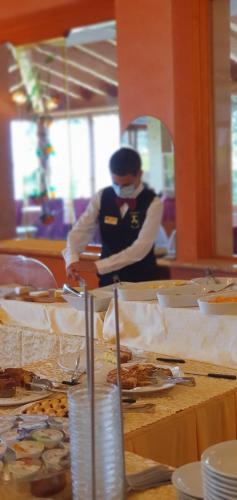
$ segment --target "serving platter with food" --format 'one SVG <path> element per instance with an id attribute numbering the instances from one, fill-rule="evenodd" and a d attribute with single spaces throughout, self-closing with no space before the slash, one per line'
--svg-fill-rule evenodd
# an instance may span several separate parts
<path id="1" fill-rule="evenodd" d="M 147 301 L 156 300 L 156 294 L 159 289 L 173 287 L 179 287 L 184 285 L 189 282 L 186 280 L 161 280 L 157 281 L 152 281 L 132 283 L 118 283 L 118 296 L 120 300 L 127 301 Z"/>
<path id="2" fill-rule="evenodd" d="M 48 396 L 50 394 L 50 390 L 41 390 L 38 386 L 37 390 L 33 390 L 34 382 L 41 380 L 33 372 L 25 370 L 22 368 L 6 368 L 0 372 L 0 406 L 12 406 L 21 405 L 30 402 L 38 400 Z"/>
<path id="3" fill-rule="evenodd" d="M 205 314 L 226 315 L 237 315 L 237 290 L 233 290 L 227 292 L 227 291 L 220 293 L 214 293 L 204 297 L 200 297 L 198 300 L 199 310 L 200 308 L 201 313 Z"/>
<path id="4" fill-rule="evenodd" d="M 166 367 L 158 365 L 154 363 L 128 363 L 121 366 L 121 383 L 123 395 L 135 395 L 140 396 L 155 394 L 161 391 L 169 389 L 180 383 L 191 386 L 195 386 L 195 381 L 193 377 L 184 377 L 179 367 Z M 110 370 L 107 374 L 107 383 L 117 384 L 117 368 Z"/>
<path id="5" fill-rule="evenodd" d="M 63 296 L 63 291 L 60 289 L 40 290 L 36 290 L 29 286 L 22 286 L 14 288 L 14 290 L 4 296 L 4 299 L 9 300 L 25 301 L 29 302 L 48 303 L 64 303 L 66 302 Z"/>

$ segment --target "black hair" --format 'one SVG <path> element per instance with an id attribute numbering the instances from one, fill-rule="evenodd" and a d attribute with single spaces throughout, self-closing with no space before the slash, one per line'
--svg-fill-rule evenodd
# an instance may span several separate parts
<path id="1" fill-rule="evenodd" d="M 132 175 L 135 176 L 138 174 L 141 169 L 141 160 L 140 156 L 136 150 L 130 148 L 122 147 L 113 154 L 110 159 L 109 166 L 111 173 L 120 176 Z"/>

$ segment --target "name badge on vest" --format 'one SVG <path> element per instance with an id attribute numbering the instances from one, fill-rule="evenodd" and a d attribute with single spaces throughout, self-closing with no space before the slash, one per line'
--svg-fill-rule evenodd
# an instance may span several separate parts
<path id="1" fill-rule="evenodd" d="M 106 224 L 113 225 L 117 225 L 118 223 L 118 218 L 116 217 L 109 216 L 105 216 L 104 219 L 104 223 Z"/>
<path id="2" fill-rule="evenodd" d="M 139 213 L 139 212 L 132 211 L 131 213 L 130 211 L 130 222 L 131 228 L 136 229 L 140 228 Z"/>

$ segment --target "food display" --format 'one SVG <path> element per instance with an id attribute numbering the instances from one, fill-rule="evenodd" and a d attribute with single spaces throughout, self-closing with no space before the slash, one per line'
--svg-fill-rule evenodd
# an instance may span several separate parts
<path id="1" fill-rule="evenodd" d="M 232 302 L 233 303 L 237 303 L 237 296 L 217 296 L 212 298 L 207 302 L 212 303 L 228 303 Z"/>
<path id="2" fill-rule="evenodd" d="M 0 398 L 10 398 L 15 396 L 17 387 L 29 388 L 29 385 L 32 381 L 36 377 L 34 373 L 20 368 L 7 368 L 0 373 Z"/>
<path id="3" fill-rule="evenodd" d="M 157 291 L 164 288 L 175 287 L 180 287 L 186 284 L 188 282 L 184 280 L 161 280 L 157 281 L 138 282 L 134 283 L 131 282 L 127 283 L 119 284 L 118 289 L 118 296 L 120 300 L 129 301 L 149 301 L 156 300 L 156 295 Z"/>
<path id="4" fill-rule="evenodd" d="M 230 291 L 225 291 L 224 293 L 220 294 L 215 293 L 206 295 L 205 297 L 200 297 L 198 300 L 199 307 L 202 314 L 228 315 L 237 315 L 237 293 L 235 289 Z"/>
<path id="5" fill-rule="evenodd" d="M 111 346 L 107 348 L 104 353 L 103 356 L 104 361 L 111 363 L 116 364 L 117 361 L 116 346 Z M 120 361 L 121 363 L 125 363 L 129 362 L 132 358 L 132 351 L 128 348 L 124 346 L 120 346 Z"/>
<path id="6" fill-rule="evenodd" d="M 8 300 L 13 300 L 31 302 L 48 303 L 61 302 L 65 302 L 63 295 L 63 291 L 58 289 L 42 290 L 32 290 L 32 287 L 16 287 L 12 292 L 4 295 L 4 298 Z"/>
<path id="7" fill-rule="evenodd" d="M 1 488 L 16 488 L 16 484 L 20 484 L 22 489 L 23 487 L 36 497 L 42 497 L 51 496 L 60 492 L 66 487 L 67 477 L 70 467 L 70 455 L 68 419 L 44 417 L 40 416 L 36 417 L 24 416 L 22 415 L 8 421 L 8 428 L 6 431 L 6 424 L 4 418 L 0 419 L 0 434 L 1 438 L 0 443 L 0 496 L 1 494 Z M 9 439 L 12 432 L 13 440 Z"/>
<path id="8" fill-rule="evenodd" d="M 143 364 L 133 364 L 126 366 L 121 366 L 121 381 L 122 389 L 133 389 L 137 387 L 143 387 L 152 384 L 152 378 L 160 376 L 172 376 L 172 371 L 168 368 L 158 367 L 151 363 L 145 363 Z M 107 383 L 117 384 L 117 368 L 109 371 L 107 375 Z"/>
<path id="9" fill-rule="evenodd" d="M 67 395 L 58 395 L 57 397 L 44 399 L 35 403 L 29 405 L 22 411 L 26 414 L 31 415 L 44 415 L 60 417 L 68 417 L 68 410 Z"/>

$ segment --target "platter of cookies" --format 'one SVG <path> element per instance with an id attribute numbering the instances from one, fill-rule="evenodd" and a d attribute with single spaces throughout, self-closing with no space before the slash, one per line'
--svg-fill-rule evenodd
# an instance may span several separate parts
<path id="1" fill-rule="evenodd" d="M 34 401 L 47 397 L 50 393 L 50 391 L 46 390 L 35 391 L 31 389 L 31 385 L 34 380 L 39 379 L 33 372 L 25 370 L 21 368 L 6 368 L 0 372 L 0 406 L 13 406 L 25 404 Z"/>
<path id="2" fill-rule="evenodd" d="M 60 395 L 60 394 L 55 397 L 46 398 L 36 402 L 27 404 L 21 407 L 19 410 L 21 414 L 30 415 L 41 415 L 53 417 L 68 417 L 68 405 L 67 396 L 64 394 Z"/>

